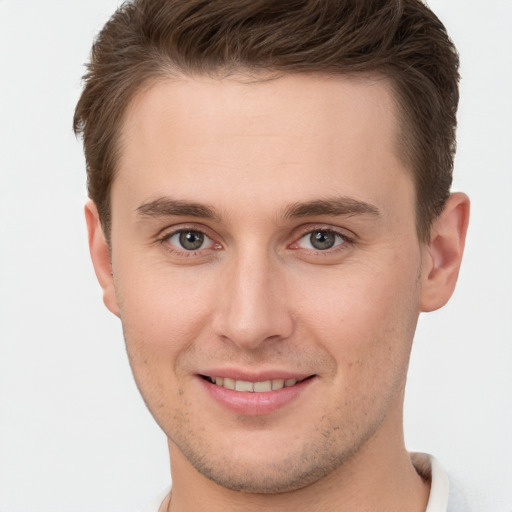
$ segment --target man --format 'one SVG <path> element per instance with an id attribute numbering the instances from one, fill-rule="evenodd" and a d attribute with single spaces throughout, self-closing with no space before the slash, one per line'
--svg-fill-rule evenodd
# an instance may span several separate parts
<path id="1" fill-rule="evenodd" d="M 403 440 L 402 407 L 409 355 L 419 313 L 441 308 L 452 294 L 460 266 L 469 214 L 469 199 L 463 194 L 450 194 L 458 89 L 458 57 L 440 21 L 418 0 L 271 1 L 237 0 L 137 0 L 122 6 L 105 26 L 94 45 L 84 89 L 75 113 L 75 129 L 84 139 L 90 200 L 85 209 L 91 254 L 107 307 L 121 318 L 132 371 L 146 404 L 168 438 L 173 487 L 147 509 L 172 512 L 204 510 L 297 511 L 452 511 L 446 475 L 431 456 L 407 453 Z"/>

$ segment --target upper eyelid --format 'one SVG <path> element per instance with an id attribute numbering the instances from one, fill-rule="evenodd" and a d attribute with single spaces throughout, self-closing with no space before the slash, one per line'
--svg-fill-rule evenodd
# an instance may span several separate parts
<path id="1" fill-rule="evenodd" d="M 176 234 L 187 230 L 201 233 L 214 242 L 224 246 L 224 241 L 218 233 L 207 226 L 195 224 L 193 221 L 173 226 L 168 226 L 162 229 L 156 234 L 155 239 L 159 241 L 167 240 Z M 353 242 L 357 239 L 357 235 L 346 228 L 335 226 L 325 223 L 312 223 L 299 226 L 286 238 L 291 238 L 291 243 L 295 243 L 303 237 L 315 231 L 328 231 L 336 234 L 343 238 L 349 242 Z"/>
<path id="2" fill-rule="evenodd" d="M 297 240 L 300 240 L 311 234 L 319 232 L 325 232 L 334 234 L 334 235 L 346 240 L 349 240 L 349 236 L 345 234 L 335 230 L 327 229 L 314 229 L 312 230 L 306 231 L 305 233 L 300 236 Z"/>
<path id="3" fill-rule="evenodd" d="M 178 233 L 185 231 L 192 231 L 204 234 L 204 235 L 213 240 L 215 239 L 214 231 L 203 225 L 199 226 L 194 223 L 184 223 L 174 226 L 168 226 L 158 231 L 158 232 L 155 236 L 156 239 L 159 240 L 167 239 Z"/>
<path id="4" fill-rule="evenodd" d="M 325 229 L 313 229 L 306 232 L 299 237 L 294 240 L 289 246 L 291 249 L 296 250 L 322 254 L 326 256 L 329 254 L 337 253 L 341 250 L 346 250 L 347 244 L 351 245 L 354 243 L 354 239 L 338 231 Z M 341 238 L 342 242 L 326 249 L 306 248 L 298 246 L 303 239 L 309 235 L 319 231 L 327 231 L 333 233 Z M 292 246 L 296 245 L 296 247 Z"/>
<path id="5" fill-rule="evenodd" d="M 318 224 L 301 226 L 299 230 L 297 235 L 295 235 L 295 240 L 301 238 L 306 235 L 316 231 L 328 231 L 336 234 L 349 241 L 353 241 L 357 238 L 356 234 L 346 228 L 338 227 L 333 226 L 328 224 L 323 224 Z"/>
<path id="6" fill-rule="evenodd" d="M 203 257 L 213 249 L 222 248 L 222 245 L 215 241 L 215 239 L 207 234 L 204 229 L 199 229 L 188 226 L 167 230 L 163 229 L 160 233 L 162 233 L 156 238 L 155 243 L 162 247 L 166 251 L 180 258 L 200 257 L 202 255 Z M 196 249 L 187 249 L 169 241 L 178 234 L 186 231 L 191 232 L 197 232 L 203 234 L 205 237 L 204 243 L 206 243 L 208 247 L 203 247 Z"/>

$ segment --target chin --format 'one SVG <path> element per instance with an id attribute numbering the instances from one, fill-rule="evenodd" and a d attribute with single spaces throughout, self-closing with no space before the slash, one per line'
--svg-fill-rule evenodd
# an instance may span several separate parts
<path id="1" fill-rule="evenodd" d="M 278 494 L 298 490 L 313 484 L 335 471 L 349 459 L 353 452 L 335 448 L 323 440 L 304 442 L 294 446 L 293 441 L 289 440 L 288 445 L 281 440 L 280 447 L 273 443 L 255 442 L 251 443 L 248 439 L 245 447 L 237 442 L 224 446 L 222 451 L 211 452 L 197 449 L 197 445 L 186 443 L 179 448 L 185 458 L 197 471 L 210 480 L 223 487 L 235 491 L 259 494 Z"/>
<path id="2" fill-rule="evenodd" d="M 248 465 L 225 466 L 221 468 L 204 465 L 195 466 L 197 470 L 207 478 L 225 488 L 235 491 L 257 494 L 279 494 L 297 490 L 313 484 L 333 471 L 335 467 L 313 467 L 306 465 L 299 467 L 291 467 L 284 463 L 268 465 L 268 464 L 256 468 L 248 467 Z"/>

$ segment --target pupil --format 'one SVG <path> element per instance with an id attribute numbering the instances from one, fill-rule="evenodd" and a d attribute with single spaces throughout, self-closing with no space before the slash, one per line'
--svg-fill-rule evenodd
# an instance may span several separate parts
<path id="1" fill-rule="evenodd" d="M 318 231 L 311 234 L 310 239 L 311 245 L 316 249 L 323 250 L 328 249 L 333 247 L 335 243 L 335 234 L 331 232 L 325 231 Z"/>
<path id="2" fill-rule="evenodd" d="M 181 245 L 184 249 L 191 250 L 195 250 L 199 249 L 202 245 L 204 241 L 204 236 L 202 233 L 191 231 L 186 232 L 182 232 L 179 237 L 179 241 Z"/>

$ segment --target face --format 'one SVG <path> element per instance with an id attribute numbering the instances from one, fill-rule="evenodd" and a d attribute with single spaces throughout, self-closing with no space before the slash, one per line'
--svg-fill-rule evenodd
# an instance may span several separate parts
<path id="1" fill-rule="evenodd" d="M 228 488 L 262 492 L 278 492 L 302 487 L 393 444 L 401 428 L 401 405 L 410 349 L 419 309 L 422 249 L 416 235 L 414 186 L 396 148 L 398 129 L 393 99 L 384 81 L 338 77 L 286 76 L 252 83 L 240 77 L 218 80 L 209 78 L 177 79 L 157 83 L 138 95 L 128 109 L 123 126 L 120 162 L 112 191 L 112 263 L 116 296 L 105 297 L 112 310 L 121 317 L 130 361 L 137 384 L 151 412 L 169 438 L 172 452 L 210 479 Z"/>

